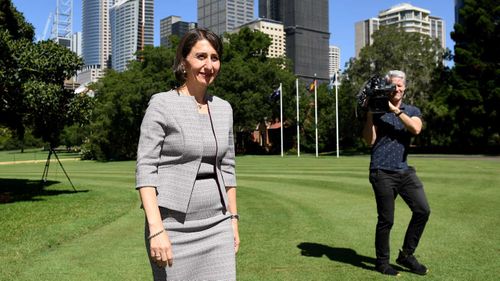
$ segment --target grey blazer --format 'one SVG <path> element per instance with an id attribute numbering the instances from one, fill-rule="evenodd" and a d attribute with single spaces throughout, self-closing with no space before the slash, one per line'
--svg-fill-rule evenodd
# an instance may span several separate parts
<path id="1" fill-rule="evenodd" d="M 201 163 L 203 143 L 201 134 L 202 130 L 196 101 L 193 97 L 181 95 L 176 91 L 172 90 L 153 95 L 150 101 L 141 125 L 136 167 L 136 189 L 148 186 L 156 187 L 158 202 L 159 206 L 186 213 L 198 171 Z M 216 179 L 227 210 L 228 203 L 227 194 L 225 190 L 225 186 L 236 186 L 234 145 L 233 136 L 233 123 L 232 108 L 228 102 L 214 96 L 209 96 L 207 103 L 217 146 L 216 165 Z"/>

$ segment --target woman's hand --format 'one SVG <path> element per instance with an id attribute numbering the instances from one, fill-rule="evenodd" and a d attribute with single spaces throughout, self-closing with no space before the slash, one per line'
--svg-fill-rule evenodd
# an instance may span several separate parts
<path id="1" fill-rule="evenodd" d="M 240 242 L 238 228 L 238 219 L 232 219 L 232 225 L 234 237 L 234 241 L 235 253 L 237 253 L 239 249 Z"/>
<path id="2" fill-rule="evenodd" d="M 173 264 L 173 255 L 171 243 L 166 231 L 163 231 L 160 235 L 150 238 L 150 256 L 151 260 L 157 264 L 161 268 L 168 266 L 171 267 Z"/>

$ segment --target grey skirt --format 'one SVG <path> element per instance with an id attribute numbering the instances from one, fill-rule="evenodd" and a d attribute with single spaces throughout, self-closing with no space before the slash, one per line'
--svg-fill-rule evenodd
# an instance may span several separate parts
<path id="1" fill-rule="evenodd" d="M 163 224 L 171 241 L 173 254 L 173 267 L 160 268 L 152 261 L 151 265 L 155 281 L 163 280 L 236 280 L 236 271 L 234 245 L 234 237 L 229 213 L 224 214 L 220 196 L 215 179 L 209 178 L 196 181 L 189 205 L 187 214 L 160 207 Z M 149 256 L 150 246 L 146 237 L 146 248 Z M 145 237 L 150 236 L 146 221 Z"/>

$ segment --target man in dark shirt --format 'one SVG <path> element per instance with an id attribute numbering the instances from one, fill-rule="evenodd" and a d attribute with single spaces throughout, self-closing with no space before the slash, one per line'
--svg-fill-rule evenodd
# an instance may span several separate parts
<path id="1" fill-rule="evenodd" d="M 394 219 L 395 198 L 400 195 L 412 211 L 412 217 L 407 229 L 403 245 L 396 262 L 417 274 L 425 275 L 428 271 L 426 267 L 418 262 L 413 255 L 421 237 L 430 214 L 430 210 L 422 184 L 416 174 L 415 169 L 407 164 L 408 149 L 412 136 L 419 134 L 422 128 L 421 111 L 416 107 L 402 103 L 406 84 L 406 74 L 401 71 L 393 70 L 388 73 L 388 78 L 396 86 L 396 90 L 389 96 L 389 112 L 383 113 L 367 112 L 367 119 L 363 131 L 363 136 L 366 142 L 372 146 L 369 179 L 374 191 L 377 206 L 378 218 L 376 229 L 375 245 L 377 258 L 376 263 L 376 269 L 383 274 L 392 275 L 399 275 L 398 271 L 389 265 L 390 254 L 389 238 Z"/>

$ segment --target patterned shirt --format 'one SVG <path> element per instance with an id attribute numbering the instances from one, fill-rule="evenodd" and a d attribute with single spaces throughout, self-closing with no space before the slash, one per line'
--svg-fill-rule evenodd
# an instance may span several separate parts
<path id="1" fill-rule="evenodd" d="M 394 113 L 390 112 L 391 113 L 383 113 L 373 114 L 373 122 L 376 127 L 376 139 L 371 151 L 370 170 L 379 169 L 391 171 L 402 171 L 408 169 L 407 159 L 408 149 L 413 135 L 406 129 L 402 121 Z M 415 116 L 421 118 L 421 112 L 417 107 L 401 103 L 400 110 L 410 117 Z"/>

